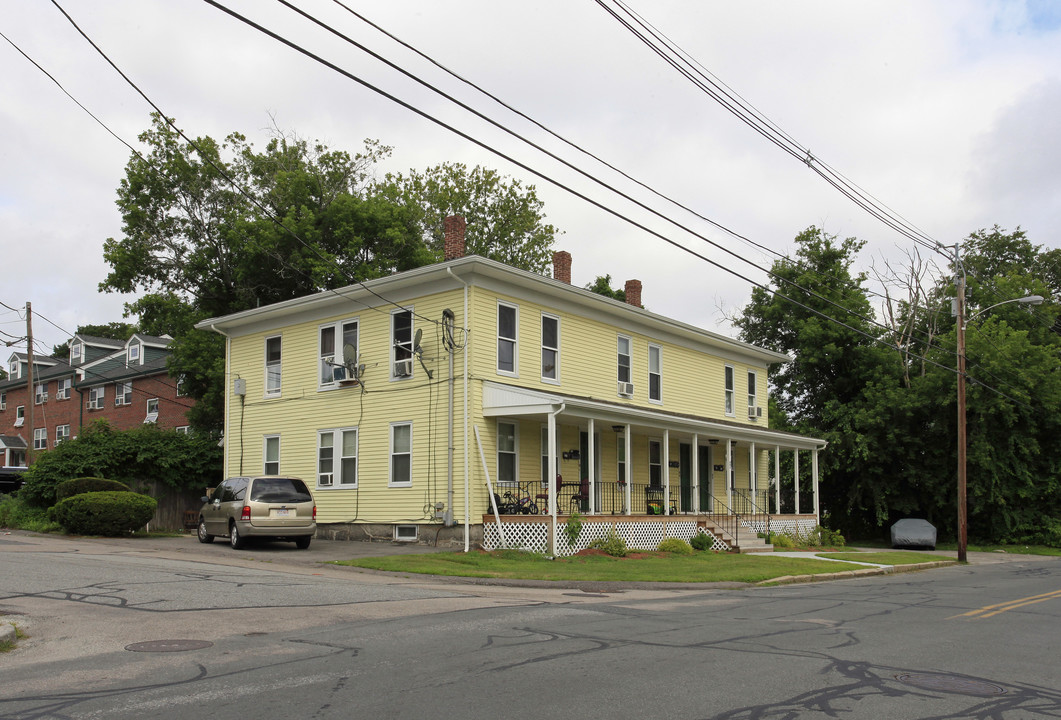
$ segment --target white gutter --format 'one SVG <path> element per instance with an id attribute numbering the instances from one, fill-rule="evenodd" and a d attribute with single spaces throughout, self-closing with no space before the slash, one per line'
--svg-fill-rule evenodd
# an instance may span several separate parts
<path id="1" fill-rule="evenodd" d="M 469 388 L 468 365 L 469 347 L 471 340 L 471 329 L 468 315 L 469 303 L 469 284 L 453 273 L 452 267 L 446 267 L 446 273 L 462 284 L 464 289 L 463 323 L 466 331 L 466 338 L 464 352 L 464 384 L 463 393 L 464 415 L 464 485 L 465 495 L 464 524 L 465 528 L 464 551 L 470 552 L 470 501 L 469 442 L 468 432 L 469 428 Z M 450 502 L 452 502 L 452 475 L 450 481 Z"/>

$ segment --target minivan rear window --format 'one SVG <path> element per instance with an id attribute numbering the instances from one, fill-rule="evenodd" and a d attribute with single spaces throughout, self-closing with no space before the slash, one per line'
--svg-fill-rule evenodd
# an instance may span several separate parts
<path id="1" fill-rule="evenodd" d="M 252 484 L 250 500 L 255 502 L 282 503 L 308 502 L 313 499 L 306 486 L 302 480 L 295 478 L 257 478 Z"/>

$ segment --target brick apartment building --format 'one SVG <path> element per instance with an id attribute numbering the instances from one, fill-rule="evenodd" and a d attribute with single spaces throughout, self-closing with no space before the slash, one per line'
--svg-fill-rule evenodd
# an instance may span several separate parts
<path id="1" fill-rule="evenodd" d="M 33 356 L 33 390 L 26 386 L 30 375 L 26 353 L 12 352 L 6 367 L 8 377 L 0 382 L 0 479 L 17 475 L 27 464 L 28 452 L 48 449 L 68 438 L 76 437 L 81 428 L 103 418 L 117 429 L 130 429 L 146 423 L 154 423 L 161 427 L 187 431 L 186 413 L 195 401 L 182 395 L 179 381 L 168 375 L 166 366 L 171 338 L 152 336 L 138 333 L 123 341 L 76 334 L 69 342 L 69 356 L 66 360 L 43 356 Z"/>

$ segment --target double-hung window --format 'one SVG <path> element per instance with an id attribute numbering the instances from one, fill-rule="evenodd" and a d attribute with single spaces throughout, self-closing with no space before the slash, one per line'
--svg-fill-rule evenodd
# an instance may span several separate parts
<path id="1" fill-rule="evenodd" d="M 412 377 L 413 372 L 413 341 L 412 310 L 401 310 L 392 313 L 392 372 L 391 377 L 395 379 Z"/>
<path id="2" fill-rule="evenodd" d="M 518 483 L 517 424 L 510 421 L 497 421 L 497 478 L 499 486 L 516 486 Z"/>
<path id="3" fill-rule="evenodd" d="M 649 345 L 649 397 L 650 401 L 662 402 L 661 375 L 662 371 L 661 367 L 662 361 L 661 357 L 662 353 L 662 348 L 657 345 Z"/>
<path id="4" fill-rule="evenodd" d="M 544 381 L 559 382 L 560 346 L 560 321 L 558 317 L 542 313 L 541 340 L 542 347 L 541 352 L 542 363 L 541 370 L 541 376 Z"/>
<path id="5" fill-rule="evenodd" d="M 547 489 L 549 478 L 549 447 L 548 426 L 544 424 L 541 428 L 541 480 L 543 490 Z M 557 425 L 554 444 L 557 454 L 555 465 L 557 473 L 560 471 L 559 442 L 559 428 Z"/>
<path id="6" fill-rule="evenodd" d="M 324 488 L 339 487 L 357 487 L 358 428 L 340 428 L 318 431 L 318 470 L 317 485 Z"/>
<path id="7" fill-rule="evenodd" d="M 734 375 L 734 367 L 726 364 L 725 369 L 725 390 L 724 394 L 725 410 L 725 415 L 735 415 L 735 398 Z"/>
<path id="8" fill-rule="evenodd" d="M 263 474 L 268 475 L 278 475 L 280 471 L 280 435 L 269 435 L 263 437 Z"/>
<path id="9" fill-rule="evenodd" d="M 497 309 L 497 373 L 514 376 L 518 375 L 518 307 L 507 303 L 498 302 Z"/>
<path id="10" fill-rule="evenodd" d="M 0 391 L 0 411 L 6 410 L 6 404 L 7 399 L 6 395 L 6 391 Z"/>
<path id="11" fill-rule="evenodd" d="M 412 424 L 409 422 L 391 423 L 390 462 L 390 486 L 411 486 Z"/>
<path id="12" fill-rule="evenodd" d="M 320 386 L 332 386 L 341 381 L 349 379 L 356 379 L 356 367 L 358 351 L 358 320 L 349 320 L 338 323 L 321 326 L 319 331 L 320 363 Z"/>
<path id="13" fill-rule="evenodd" d="M 132 382 L 120 383 L 116 385 L 116 389 L 115 406 L 130 405 L 132 400 Z"/>
<path id="14" fill-rule="evenodd" d="M 658 488 L 662 486 L 663 473 L 662 466 L 662 443 L 658 440 L 649 440 L 649 473 L 650 487 Z"/>
<path id="15" fill-rule="evenodd" d="M 69 438 L 70 434 L 70 424 L 56 425 L 55 442 L 56 447 L 61 442 Z"/>
<path id="16" fill-rule="evenodd" d="M 99 386 L 90 388 L 89 392 L 88 409 L 102 409 L 105 401 L 105 386 Z"/>
<path id="17" fill-rule="evenodd" d="M 617 341 L 617 368 L 618 390 L 618 394 L 628 396 L 633 394 L 633 389 L 631 365 L 631 339 L 623 335 L 619 335 Z"/>
<path id="18" fill-rule="evenodd" d="M 128 347 L 128 365 L 140 364 L 140 351 L 141 349 L 139 344 L 133 344 Z"/>
<path id="19" fill-rule="evenodd" d="M 72 380 L 69 378 L 64 378 L 57 381 L 56 400 L 62 400 L 69 399 L 71 395 Z"/>
<path id="20" fill-rule="evenodd" d="M 146 403 L 146 415 L 143 423 L 156 423 L 159 415 L 159 401 L 156 397 L 152 399 L 148 399 Z"/>
<path id="21" fill-rule="evenodd" d="M 42 404 L 47 401 L 48 397 L 47 388 L 47 382 L 43 382 L 35 384 L 35 404 Z"/>
<path id="22" fill-rule="evenodd" d="M 749 417 L 756 417 L 757 397 L 757 373 L 753 371 L 749 371 L 747 380 L 748 382 L 748 397 Z"/>
<path id="23" fill-rule="evenodd" d="M 71 344 L 70 349 L 70 361 L 72 365 L 80 362 L 82 358 L 82 345 L 79 341 Z"/>
<path id="24" fill-rule="evenodd" d="M 47 428 L 36 428 L 34 431 L 34 450 L 43 450 L 47 448 Z"/>
<path id="25" fill-rule="evenodd" d="M 281 335 L 265 338 L 265 396 L 277 396 L 281 394 L 282 378 L 282 340 Z M 178 379 L 178 391 L 182 383 Z"/>

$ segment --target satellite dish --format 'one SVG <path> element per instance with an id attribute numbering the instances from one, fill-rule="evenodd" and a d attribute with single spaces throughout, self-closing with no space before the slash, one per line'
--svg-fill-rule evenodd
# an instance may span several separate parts
<path id="1" fill-rule="evenodd" d="M 413 344 L 413 353 L 422 353 L 421 343 L 423 331 L 418 328 L 415 333 Z"/>
<path id="2" fill-rule="evenodd" d="M 352 379 L 357 379 L 358 375 L 357 370 L 357 362 L 358 360 L 356 347 L 348 343 L 343 346 L 343 364 L 347 372 L 347 378 Z"/>

